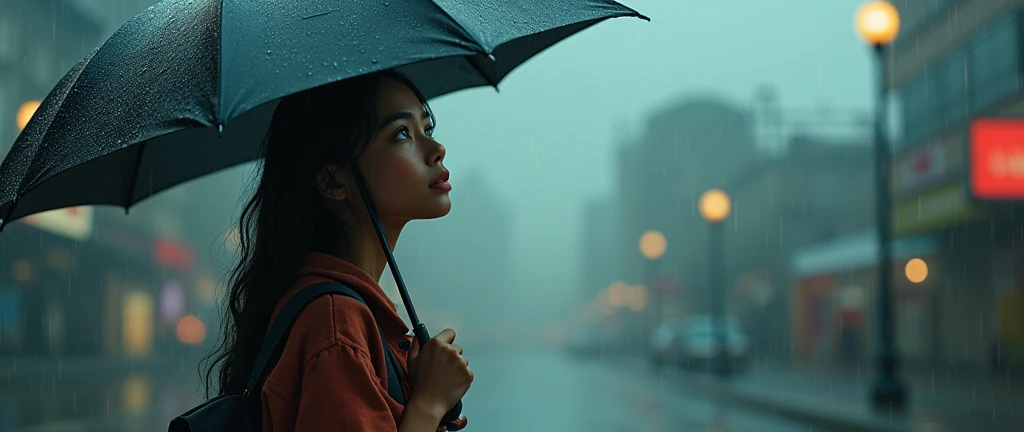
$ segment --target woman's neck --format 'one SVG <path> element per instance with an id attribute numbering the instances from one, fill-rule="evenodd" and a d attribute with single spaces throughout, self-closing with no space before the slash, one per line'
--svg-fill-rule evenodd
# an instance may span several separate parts
<path id="1" fill-rule="evenodd" d="M 336 246 L 327 252 L 360 268 L 376 280 L 379 281 L 387 264 L 387 259 L 375 230 L 370 223 L 362 224 L 356 229 L 349 231 L 340 239 L 334 242 Z M 391 249 L 394 249 L 405 222 L 386 223 L 381 221 Z"/>

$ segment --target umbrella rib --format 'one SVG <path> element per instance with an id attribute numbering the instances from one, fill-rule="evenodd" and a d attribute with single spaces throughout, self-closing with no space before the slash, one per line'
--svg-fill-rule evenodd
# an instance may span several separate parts
<path id="1" fill-rule="evenodd" d="M 463 57 L 479 75 L 483 77 L 485 81 L 497 90 L 498 88 L 498 81 L 496 77 L 493 77 L 483 69 L 481 65 L 474 61 L 473 62 L 474 57 L 467 56 L 463 56 Z M 494 58 L 489 56 L 488 58 Z"/>
<path id="2" fill-rule="evenodd" d="M 474 48 L 478 49 L 478 52 L 489 56 L 492 53 L 483 46 L 470 32 L 443 7 L 432 0 L 431 2 L 446 16 L 447 16 L 452 23 L 463 33 L 463 36 L 473 42 Z"/>
<path id="3" fill-rule="evenodd" d="M 131 170 L 132 174 L 128 181 L 129 185 L 126 191 L 125 198 L 125 203 L 123 206 L 127 215 L 135 194 L 136 185 L 143 156 L 148 140 L 138 144 L 139 149 L 136 155 L 134 169 Z"/>

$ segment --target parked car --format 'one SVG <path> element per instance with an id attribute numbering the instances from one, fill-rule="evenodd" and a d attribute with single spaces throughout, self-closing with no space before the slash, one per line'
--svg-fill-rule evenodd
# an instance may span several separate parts
<path id="1" fill-rule="evenodd" d="M 712 370 L 719 345 L 719 339 L 715 337 L 715 319 L 709 315 L 698 315 L 666 322 L 659 326 L 653 331 L 651 339 L 651 361 L 658 366 L 676 365 L 691 369 L 704 370 Z M 745 370 L 749 355 L 749 342 L 738 321 L 733 317 L 726 317 L 725 322 L 727 365 L 730 371 Z"/>

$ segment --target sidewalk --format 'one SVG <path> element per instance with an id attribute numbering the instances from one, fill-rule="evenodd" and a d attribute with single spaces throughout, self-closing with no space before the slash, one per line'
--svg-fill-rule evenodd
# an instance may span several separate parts
<path id="1" fill-rule="evenodd" d="M 1024 431 L 1024 377 L 924 371 L 915 371 L 904 376 L 909 398 L 909 408 L 904 416 L 890 416 L 874 413 L 870 408 L 869 398 L 873 376 L 871 370 L 851 371 L 800 369 L 761 364 L 752 366 L 750 370 L 723 383 L 708 374 L 671 370 L 664 371 L 665 378 L 724 397 L 731 403 L 772 413 L 830 431 L 927 432 Z"/>

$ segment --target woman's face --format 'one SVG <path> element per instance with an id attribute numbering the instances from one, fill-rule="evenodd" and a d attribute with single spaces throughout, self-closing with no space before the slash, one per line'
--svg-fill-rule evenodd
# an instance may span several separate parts
<path id="1" fill-rule="evenodd" d="M 442 163 L 447 150 L 433 138 L 433 125 L 423 105 L 411 90 L 402 83 L 385 78 L 378 93 L 377 106 L 378 121 L 375 138 L 358 158 L 358 162 L 372 196 L 379 218 L 383 220 L 406 220 L 439 218 L 445 215 L 452 209 L 449 194 L 448 172 Z"/>

